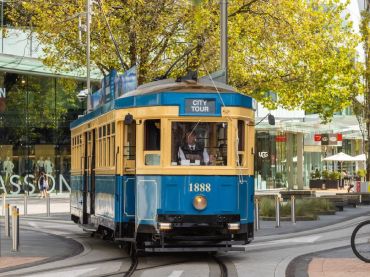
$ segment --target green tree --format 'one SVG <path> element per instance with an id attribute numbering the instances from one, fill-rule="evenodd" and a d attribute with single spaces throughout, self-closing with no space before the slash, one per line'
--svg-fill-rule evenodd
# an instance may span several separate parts
<path id="1" fill-rule="evenodd" d="M 318 113 L 327 121 L 335 111 L 339 111 L 351 104 L 351 97 L 361 92 L 360 78 L 362 69 L 356 62 L 356 47 L 360 38 L 353 33 L 351 23 L 347 17 L 342 18 L 347 4 L 339 0 L 276 0 L 272 1 L 258 0 L 229 0 L 229 74 L 230 84 L 247 94 L 252 95 L 267 106 L 272 108 L 278 105 L 289 109 L 298 108 Z M 177 76 L 191 69 L 196 69 L 203 75 L 219 69 L 219 19 L 220 15 L 219 0 L 198 1 L 178 0 L 114 0 L 108 1 L 98 0 L 98 5 L 94 7 L 91 38 L 92 60 L 101 71 L 107 73 L 111 67 L 123 71 L 137 64 L 140 84 L 162 75 L 182 54 L 187 53 L 186 58 L 177 64 L 170 76 Z M 44 0 L 20 1 L 12 1 L 13 8 L 8 15 L 19 25 L 31 25 L 44 47 L 46 65 L 65 70 L 85 67 L 85 33 L 79 41 L 78 18 L 74 15 L 85 12 L 86 0 L 77 0 L 73 1 L 61 0 L 57 2 Z M 108 30 L 107 21 L 110 26 L 124 64 L 119 63 L 114 45 Z M 267 96 L 269 91 L 275 91 L 278 96 L 277 103 Z"/>
<path id="2" fill-rule="evenodd" d="M 365 85 L 364 92 L 364 101 L 359 101 L 353 96 L 353 109 L 356 116 L 359 122 L 360 130 L 363 137 L 363 148 L 366 150 L 368 158 L 370 155 L 370 47 L 370 1 L 368 0 L 366 2 L 366 9 L 362 12 L 361 17 L 361 24 L 360 28 L 361 34 L 361 38 L 363 45 L 365 56 L 365 67 L 363 77 Z M 369 161 L 367 162 L 366 179 L 370 181 L 370 165 Z M 367 144 L 365 142 L 367 138 Z"/>

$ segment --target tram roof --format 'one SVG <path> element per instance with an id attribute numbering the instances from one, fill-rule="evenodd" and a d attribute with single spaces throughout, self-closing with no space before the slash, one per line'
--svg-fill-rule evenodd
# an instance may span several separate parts
<path id="1" fill-rule="evenodd" d="M 135 90 L 127 93 L 97 108 L 91 112 L 81 116 L 70 124 L 71 129 L 108 112 L 114 109 L 119 109 L 135 107 L 158 106 L 179 106 L 179 116 L 221 116 L 221 106 L 234 106 L 243 107 L 251 109 L 255 109 L 255 102 L 251 97 L 238 92 L 232 87 L 220 82 L 213 82 L 210 80 L 202 80 L 194 81 L 192 80 L 177 82 L 173 79 L 166 79 L 145 84 L 140 86 Z M 204 98 L 212 105 L 209 113 L 198 114 L 194 112 L 190 112 L 186 106 L 189 104 L 188 100 Z M 206 98 L 204 94 L 207 94 Z"/>
<path id="2" fill-rule="evenodd" d="M 219 93 L 231 92 L 236 93 L 237 91 L 233 87 L 220 82 L 207 80 L 203 80 L 201 79 L 197 81 L 192 80 L 186 81 L 177 82 L 173 79 L 165 79 L 144 84 L 140 86 L 135 90 L 125 94 L 118 98 L 122 98 L 159 92 L 189 92 L 190 89 L 193 92 L 199 92 L 203 93 L 212 92 L 221 92 Z"/>

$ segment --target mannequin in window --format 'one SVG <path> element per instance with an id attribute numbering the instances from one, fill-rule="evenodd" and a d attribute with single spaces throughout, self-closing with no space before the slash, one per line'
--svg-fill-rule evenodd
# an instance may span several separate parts
<path id="1" fill-rule="evenodd" d="M 45 160 L 44 162 L 42 155 L 36 163 L 37 169 L 37 170 L 40 174 L 40 172 L 44 172 L 45 170 Z"/>
<path id="2" fill-rule="evenodd" d="M 5 173 L 5 183 L 9 183 L 8 182 L 13 173 L 14 165 L 12 161 L 11 161 L 9 157 L 7 157 L 3 164 L 3 170 Z"/>
<path id="3" fill-rule="evenodd" d="M 46 174 L 50 175 L 52 174 L 54 165 L 53 164 L 50 159 L 50 157 L 47 157 L 47 158 L 44 163 L 45 171 Z"/>
<path id="4" fill-rule="evenodd" d="M 204 146 L 196 142 L 196 134 L 193 132 L 187 132 L 185 135 L 185 141 L 179 148 L 178 153 L 178 157 L 182 165 L 184 161 L 189 160 L 191 164 L 192 163 L 197 163 L 198 160 L 201 165 L 207 165 L 209 162 L 209 156 Z"/>

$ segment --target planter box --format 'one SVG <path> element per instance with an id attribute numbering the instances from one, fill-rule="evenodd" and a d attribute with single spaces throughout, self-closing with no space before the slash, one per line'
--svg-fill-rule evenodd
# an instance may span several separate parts
<path id="1" fill-rule="evenodd" d="M 338 181 L 336 180 L 323 180 L 319 179 L 317 180 L 309 180 L 309 183 L 310 189 L 337 189 L 338 187 Z"/>
<path id="2" fill-rule="evenodd" d="M 296 199 L 309 198 L 314 197 L 316 196 L 315 191 L 309 190 L 291 190 L 287 191 L 280 191 L 280 194 L 284 201 L 285 200 L 290 200 L 292 195 L 294 195 Z"/>

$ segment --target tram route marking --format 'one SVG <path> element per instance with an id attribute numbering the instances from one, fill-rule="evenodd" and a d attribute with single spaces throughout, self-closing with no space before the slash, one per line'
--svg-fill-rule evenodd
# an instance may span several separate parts
<path id="1" fill-rule="evenodd" d="M 170 277 L 180 277 L 184 271 L 182 270 L 178 270 L 174 271 L 169 275 L 167 276 Z"/>

